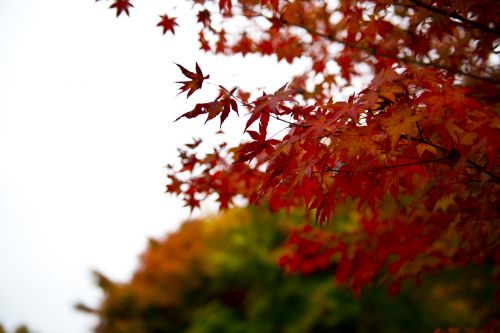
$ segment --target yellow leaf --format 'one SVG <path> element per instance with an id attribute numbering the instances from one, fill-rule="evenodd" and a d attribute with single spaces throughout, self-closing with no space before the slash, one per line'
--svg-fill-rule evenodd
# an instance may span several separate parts
<path id="1" fill-rule="evenodd" d="M 391 142 L 391 148 L 394 149 L 396 143 L 399 139 L 402 134 L 405 134 L 410 136 L 414 136 L 417 131 L 416 122 L 422 119 L 422 115 L 414 115 L 410 109 L 406 109 L 400 112 L 393 112 L 390 117 L 386 118 L 381 121 L 382 125 L 386 126 L 386 131 L 390 138 Z"/>
<path id="2" fill-rule="evenodd" d="M 474 140 L 478 137 L 477 133 L 471 132 L 467 132 L 462 128 L 453 122 L 451 121 L 446 121 L 444 125 L 450 135 L 455 142 L 465 145 L 470 145 L 474 143 Z"/>
<path id="3" fill-rule="evenodd" d="M 416 146 L 417 152 L 420 158 L 425 152 L 426 151 L 428 151 L 435 155 L 437 155 L 437 149 L 434 147 L 427 144 L 421 143 Z"/>
<path id="4" fill-rule="evenodd" d="M 446 121 L 444 125 L 450 135 L 455 142 L 457 142 L 459 141 L 459 137 L 462 136 L 465 131 L 460 127 L 455 124 L 454 122 L 450 121 Z"/>
<path id="5" fill-rule="evenodd" d="M 492 128 L 496 128 L 500 129 L 500 118 L 498 117 L 491 119 L 491 126 Z"/>
<path id="6" fill-rule="evenodd" d="M 382 96 L 394 103 L 397 101 L 397 95 L 398 95 L 404 92 L 404 91 L 400 86 L 396 85 L 392 85 L 384 89 L 381 89 L 380 94 L 380 96 Z"/>
<path id="7" fill-rule="evenodd" d="M 460 143 L 464 145 L 472 145 L 477 137 L 478 136 L 477 133 L 471 132 L 467 133 L 465 133 L 460 139 Z"/>
<path id="8" fill-rule="evenodd" d="M 433 210 L 434 211 L 443 210 L 441 211 L 446 212 L 449 206 L 454 205 L 456 205 L 455 199 L 454 199 L 456 195 L 455 193 L 450 193 L 452 194 L 447 194 L 441 197 L 436 203 Z"/>
<path id="9" fill-rule="evenodd" d="M 358 156 L 362 152 L 372 154 L 374 154 L 377 148 L 374 142 L 373 138 L 368 135 L 363 135 L 353 131 L 342 133 L 339 144 L 339 148 L 347 152 L 348 157 L 354 157 Z"/>

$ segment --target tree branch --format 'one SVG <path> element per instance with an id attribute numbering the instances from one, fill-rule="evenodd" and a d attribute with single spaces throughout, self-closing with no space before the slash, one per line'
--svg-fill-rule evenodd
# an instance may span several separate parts
<path id="1" fill-rule="evenodd" d="M 496 182 L 500 182 L 500 177 L 491 172 L 475 162 L 469 159 L 467 159 L 466 162 L 467 164 L 473 168 L 474 168 L 481 172 L 486 174 L 492 178 L 496 180 Z"/>
<path id="2" fill-rule="evenodd" d="M 423 8 L 436 14 L 460 21 L 463 25 L 467 25 L 471 27 L 475 28 L 484 32 L 491 33 L 500 36 L 500 30 L 498 27 L 494 28 L 490 28 L 490 27 L 475 21 L 470 20 L 455 12 L 448 12 L 444 10 L 425 3 L 419 0 L 408 0 L 412 3 L 418 7 Z"/>
<path id="3" fill-rule="evenodd" d="M 283 122 L 287 124 L 291 127 L 297 127 L 304 128 L 308 128 L 309 126 L 301 124 L 295 122 L 291 122 L 281 118 L 278 116 L 271 113 L 269 113 L 270 116 L 275 119 L 279 121 Z"/>
<path id="4" fill-rule="evenodd" d="M 393 165 L 366 170 L 366 172 L 370 172 L 381 171 L 389 169 L 405 167 L 418 165 L 426 163 L 437 162 L 443 161 L 449 159 L 446 157 L 442 157 L 440 158 L 431 159 L 425 160 L 421 160 L 414 162 L 405 163 Z"/>
<path id="5" fill-rule="evenodd" d="M 279 121 L 283 122 L 287 124 L 291 127 L 296 127 L 307 128 L 310 126 L 300 124 L 298 123 L 291 122 L 281 118 L 277 115 L 270 113 L 269 112 L 270 117 L 271 117 Z M 234 96 L 234 92 L 231 92 L 221 85 L 216 85 L 218 86 L 226 92 L 237 101 L 242 105 L 247 107 L 249 108 L 253 108 L 256 107 L 249 103 L 244 102 L 242 99 L 235 95 Z"/>
<path id="6" fill-rule="evenodd" d="M 465 76 L 495 84 L 496 85 L 500 85 L 500 81 L 489 77 L 484 77 L 476 74 L 463 71 L 463 70 L 432 62 L 428 63 L 422 62 L 412 58 L 401 56 L 396 56 L 383 53 L 376 49 L 368 47 L 362 46 L 358 44 L 343 40 L 337 38 L 333 35 L 317 31 L 301 24 L 292 23 L 282 18 L 275 17 L 271 18 L 261 14 L 257 14 L 272 22 L 276 20 L 285 25 L 297 27 L 303 29 L 313 36 L 324 38 L 332 42 L 343 45 L 350 48 L 362 51 L 374 56 L 397 61 L 403 63 L 415 65 L 421 67 L 430 67 L 448 71 L 448 72 Z"/>
<path id="7" fill-rule="evenodd" d="M 460 153 L 455 150 L 450 150 L 445 148 L 423 139 L 409 136 L 403 134 L 400 138 L 425 144 L 437 149 L 441 151 L 446 153 L 448 159 L 456 159 L 456 157 L 461 158 L 455 155 Z M 498 176 L 491 171 L 486 169 L 477 163 L 470 159 L 466 159 L 466 163 L 468 166 L 477 170 L 481 173 L 485 173 L 497 182 L 500 182 L 500 176 Z"/>
<path id="8" fill-rule="evenodd" d="M 360 170 L 359 173 L 368 172 L 366 173 L 371 172 L 382 171 L 397 168 L 401 168 L 405 167 L 418 165 L 426 163 L 438 162 L 447 160 L 449 158 L 445 157 L 440 157 L 442 158 L 437 158 L 425 160 L 419 160 L 415 162 L 411 162 L 393 165 L 386 166 L 363 170 Z M 350 170 L 345 170 L 337 168 L 332 168 L 328 167 L 324 170 L 328 172 L 343 173 L 349 173 L 352 171 Z"/>

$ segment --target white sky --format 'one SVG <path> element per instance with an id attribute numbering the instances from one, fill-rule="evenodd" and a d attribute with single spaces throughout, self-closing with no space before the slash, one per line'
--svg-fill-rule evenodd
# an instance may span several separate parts
<path id="1" fill-rule="evenodd" d="M 97 269 L 114 279 L 123 280 L 129 277 L 137 263 L 137 258 L 150 236 L 159 237 L 176 226 L 190 214 L 179 199 L 164 194 L 166 164 L 176 160 L 176 147 L 200 135 L 213 133 L 218 124 L 214 123 L 208 132 L 200 120 L 172 122 L 177 116 L 193 107 L 193 101 L 186 101 L 185 94 L 176 97 L 179 85 L 172 83 L 183 78 L 173 62 L 181 63 L 191 70 L 197 60 L 213 82 L 230 85 L 261 86 L 272 92 L 289 79 L 290 67 L 282 63 L 277 67 L 273 59 L 241 58 L 218 58 L 198 52 L 191 19 L 179 19 L 180 26 L 174 38 L 171 34 L 163 36 L 160 28 L 155 27 L 159 14 L 172 13 L 171 6 L 185 4 L 185 0 L 137 1 L 130 17 L 117 18 L 107 2 L 96 3 L 92 0 L 0 0 L 0 320 L 9 330 L 24 322 L 38 333 L 88 333 L 94 322 L 91 317 L 72 310 L 77 300 L 96 305 L 100 295 L 91 278 L 90 270 Z M 194 100 L 209 101 L 197 91 Z M 232 130 L 237 138 L 242 131 L 242 126 Z"/>

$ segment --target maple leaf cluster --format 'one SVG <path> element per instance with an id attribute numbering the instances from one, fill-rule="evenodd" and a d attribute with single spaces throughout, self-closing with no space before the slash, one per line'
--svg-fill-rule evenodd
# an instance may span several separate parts
<path id="1" fill-rule="evenodd" d="M 343 234 L 303 230 L 290 236 L 291 252 L 279 262 L 288 270 L 312 273 L 337 259 L 336 280 L 357 289 L 375 282 L 381 273 L 387 274 L 394 293 L 402 279 L 418 279 L 421 274 L 456 265 L 491 263 L 498 269 L 500 261 L 500 170 L 498 153 L 500 148 L 500 7 L 493 0 L 397 0 L 315 1 L 193 0 L 193 7 L 199 27 L 200 49 L 217 54 L 259 54 L 292 63 L 299 58 L 309 61 L 309 68 L 273 93 L 264 93 L 252 100 L 246 91 L 222 88 L 215 100 L 200 104 L 179 118 L 206 117 L 206 121 L 220 118 L 221 125 L 232 111 L 245 110 L 248 118 L 243 128 L 251 139 L 234 147 L 222 145 L 209 154 L 201 157 L 195 144 L 180 148 L 180 166 L 170 166 L 168 191 L 182 197 L 188 207 L 195 208 L 209 196 L 215 196 L 223 209 L 232 204 L 235 198 L 242 197 L 253 203 L 267 202 L 272 209 L 303 207 L 321 224 L 329 222 L 338 207 L 348 202 L 355 206 L 361 217 L 358 228 Z M 181 92 L 187 91 L 188 97 L 201 88 L 206 77 L 197 63 L 195 73 L 178 66 L 189 81 L 182 81 Z M 367 81 L 364 87 L 344 101 L 335 98 L 359 80 Z M 235 18 L 246 20 L 246 24 L 239 33 L 228 34 Z M 268 133 L 270 121 L 282 125 L 281 133 Z M 113 8 L 125 10 L 127 1 L 114 0 Z"/>

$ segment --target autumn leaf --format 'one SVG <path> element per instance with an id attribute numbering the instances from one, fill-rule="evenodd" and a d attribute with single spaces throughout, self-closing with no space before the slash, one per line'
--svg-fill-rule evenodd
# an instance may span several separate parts
<path id="1" fill-rule="evenodd" d="M 173 35 L 174 33 L 175 35 L 174 27 L 179 25 L 176 22 L 176 18 L 174 17 L 170 18 L 165 14 L 166 15 L 161 15 L 161 21 L 156 25 L 163 28 L 163 33 L 164 35 L 167 31 L 171 31 Z"/>
<path id="2" fill-rule="evenodd" d="M 275 48 L 272 41 L 270 40 L 266 40 L 264 39 L 259 42 L 257 46 L 260 51 L 263 55 L 272 55 Z"/>
<path id="3" fill-rule="evenodd" d="M 227 43 L 226 33 L 224 29 L 221 29 L 218 34 L 218 38 L 216 44 L 216 53 L 224 53 L 224 52 L 226 49 L 226 41 Z"/>
<path id="4" fill-rule="evenodd" d="M 233 97 L 233 95 L 237 88 L 233 88 L 230 92 L 225 89 L 221 89 L 219 95 L 216 100 L 221 104 L 222 110 L 221 108 L 220 119 L 220 125 L 222 128 L 222 125 L 227 118 L 231 110 L 233 110 L 237 115 L 238 113 L 238 105 L 236 101 Z"/>
<path id="5" fill-rule="evenodd" d="M 211 47 L 208 40 L 207 40 L 203 31 L 200 31 L 198 35 L 198 39 L 200 43 L 200 49 L 206 52 L 209 52 L 211 49 Z"/>
<path id="6" fill-rule="evenodd" d="M 287 84 L 285 84 L 277 90 L 272 94 L 267 94 L 263 93 L 263 95 L 253 102 L 255 109 L 251 110 L 250 117 L 247 122 L 245 126 L 245 131 L 258 119 L 260 119 L 261 127 L 262 127 L 261 132 L 265 132 L 267 125 L 269 121 L 269 113 L 279 114 L 278 107 L 284 102 L 294 102 L 295 100 L 291 95 L 290 91 L 286 90 Z"/>
<path id="7" fill-rule="evenodd" d="M 175 121 L 176 121 L 182 118 L 186 118 L 191 119 L 203 114 L 207 114 L 207 118 L 205 123 L 219 116 L 220 116 L 220 125 L 222 128 L 222 125 L 227 118 L 232 109 L 238 115 L 238 106 L 236 100 L 232 96 L 236 89 L 236 88 L 230 91 L 223 89 L 220 90 L 219 94 L 214 101 L 207 103 L 198 103 L 193 110 L 185 113 L 178 117 Z"/>
<path id="8" fill-rule="evenodd" d="M 433 209 L 434 211 L 439 210 L 446 212 L 450 206 L 455 205 L 456 205 L 456 203 L 454 199 L 456 196 L 455 192 L 450 194 L 447 194 L 441 197 L 436 203 Z"/>
<path id="9" fill-rule="evenodd" d="M 188 91 L 187 96 L 188 97 L 197 90 L 201 88 L 204 80 L 209 78 L 209 75 L 204 76 L 201 69 L 196 62 L 196 74 L 188 70 L 181 65 L 176 64 L 180 69 L 183 75 L 191 80 L 186 81 L 182 81 L 176 82 L 184 85 L 180 88 L 181 92 Z"/>
<path id="10" fill-rule="evenodd" d="M 208 10 L 204 9 L 205 10 L 200 10 L 197 15 L 197 22 L 202 23 L 204 27 L 208 27 L 209 26 L 211 21 L 210 18 L 210 13 Z"/>
<path id="11" fill-rule="evenodd" d="M 219 8 L 221 12 L 225 11 L 227 13 L 231 13 L 232 7 L 232 0 L 219 0 Z"/>
<path id="12" fill-rule="evenodd" d="M 185 118 L 190 119 L 198 117 L 198 116 L 203 114 L 207 114 L 209 109 L 214 109 L 218 108 L 217 103 L 212 102 L 210 103 L 200 103 L 196 104 L 193 110 L 186 112 L 174 120 L 177 121 L 182 118 Z"/>
<path id="13" fill-rule="evenodd" d="M 233 52 L 236 53 L 240 53 L 244 56 L 249 53 L 251 53 L 254 48 L 254 46 L 252 40 L 248 37 L 246 33 L 244 33 L 239 39 L 237 43 L 232 47 Z"/>
<path id="14" fill-rule="evenodd" d="M 417 133 L 417 122 L 422 119 L 422 115 L 414 115 L 410 109 L 405 109 L 405 110 L 396 112 L 392 112 L 387 118 L 382 119 L 381 124 L 386 126 L 388 135 L 390 139 L 392 149 L 394 149 L 395 145 L 402 135 L 407 135 L 412 136 Z"/>
<path id="15" fill-rule="evenodd" d="M 199 146 L 202 142 L 202 139 L 198 138 L 199 139 L 193 139 L 193 143 L 187 144 L 185 146 L 190 149 L 194 149 Z"/>
<path id="16" fill-rule="evenodd" d="M 260 1 L 262 6 L 271 5 L 271 8 L 276 11 L 279 9 L 279 0 L 262 0 Z"/>
<path id="17" fill-rule="evenodd" d="M 112 8 L 110 9 L 115 8 L 117 12 L 116 14 L 117 18 L 123 12 L 125 12 L 128 17 L 129 15 L 129 7 L 134 7 L 130 1 L 128 0 L 115 0 L 113 4 L 109 7 Z"/>

